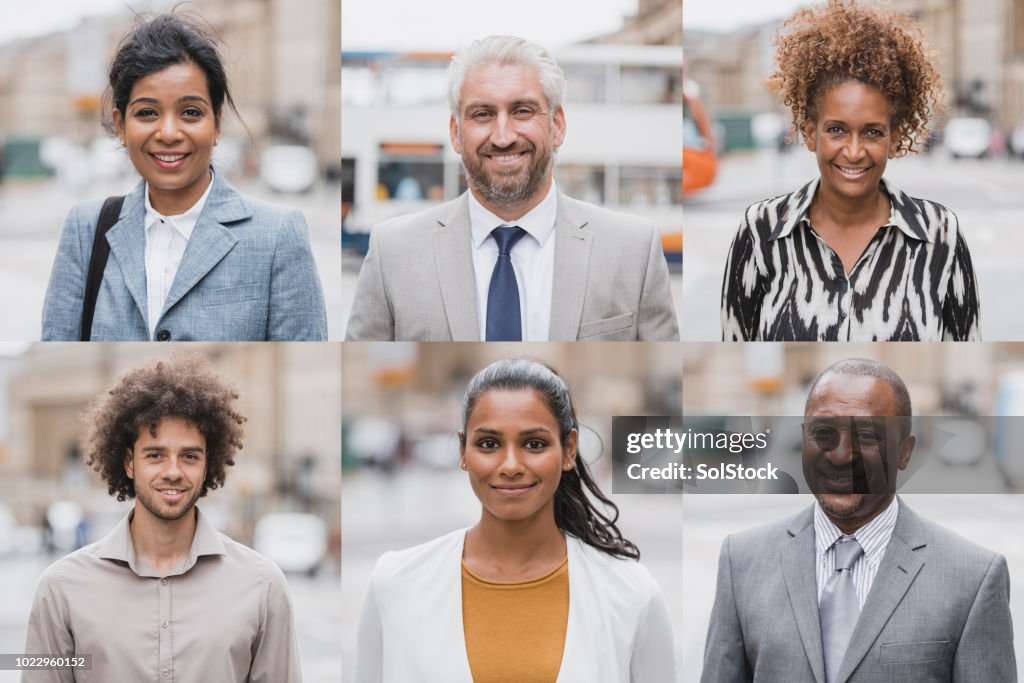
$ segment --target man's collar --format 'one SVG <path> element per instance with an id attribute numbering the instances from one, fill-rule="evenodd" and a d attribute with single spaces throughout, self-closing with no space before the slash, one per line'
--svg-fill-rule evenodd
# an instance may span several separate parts
<path id="1" fill-rule="evenodd" d="M 97 543 L 97 557 L 126 563 L 133 572 L 141 576 L 150 576 L 148 572 L 144 573 L 138 561 L 131 537 L 130 524 L 135 512 L 134 506 L 121 520 L 109 534 Z M 223 540 L 197 506 L 196 509 L 196 527 L 191 546 L 181 571 L 171 573 L 184 573 L 193 567 L 199 557 L 210 555 L 225 555 L 226 551 Z"/>
<path id="2" fill-rule="evenodd" d="M 880 182 L 883 191 L 889 196 L 891 207 L 889 221 L 883 227 L 895 226 L 908 237 L 917 241 L 932 242 L 934 238 L 928 231 L 926 222 L 918 203 L 883 178 Z M 769 237 L 770 241 L 788 237 L 799 224 L 810 225 L 810 208 L 820 182 L 820 177 L 813 180 L 802 188 L 787 197 L 783 215 Z"/>
<path id="3" fill-rule="evenodd" d="M 506 221 L 495 214 L 481 204 L 471 191 L 467 191 L 470 224 L 473 248 L 479 248 L 497 226 L 518 226 L 524 230 L 543 246 L 554 230 L 558 208 L 556 183 L 552 180 L 548 193 L 540 203 L 520 218 L 512 221 Z"/>
<path id="4" fill-rule="evenodd" d="M 869 522 L 850 535 L 860 543 L 869 562 L 876 564 L 881 558 L 895 528 L 899 512 L 899 501 L 895 496 L 886 509 Z M 816 554 L 820 557 L 831 548 L 838 538 L 845 535 L 827 516 L 822 509 L 820 503 L 815 501 L 813 516 Z"/>

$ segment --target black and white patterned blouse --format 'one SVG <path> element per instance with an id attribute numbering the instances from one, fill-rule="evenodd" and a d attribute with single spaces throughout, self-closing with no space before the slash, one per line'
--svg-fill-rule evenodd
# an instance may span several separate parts
<path id="1" fill-rule="evenodd" d="M 978 294 L 970 255 L 955 214 L 935 202 L 910 197 L 883 180 L 892 208 L 889 221 L 876 232 L 848 276 L 838 255 L 815 231 L 810 222 L 810 206 L 819 182 L 815 180 L 796 192 L 750 205 L 735 237 L 727 260 L 722 292 L 721 311 L 723 340 L 806 341 L 927 341 L 980 339 Z"/>

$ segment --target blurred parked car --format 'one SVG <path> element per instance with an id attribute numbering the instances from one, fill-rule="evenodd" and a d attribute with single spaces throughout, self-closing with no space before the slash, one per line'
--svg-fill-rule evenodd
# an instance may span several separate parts
<path id="1" fill-rule="evenodd" d="M 294 513 L 271 513 L 261 518 L 255 527 L 253 549 L 277 563 L 284 572 L 304 573 L 313 577 L 319 570 L 327 551 L 327 529 L 322 519 L 312 514 Z"/>
<path id="2" fill-rule="evenodd" d="M 260 156 L 260 177 L 273 191 L 287 193 L 302 193 L 312 189 L 318 177 L 318 164 L 316 156 L 310 148 L 297 145 L 279 145 L 268 147 Z"/>
<path id="3" fill-rule="evenodd" d="M 953 118 L 947 124 L 944 131 L 944 144 L 954 158 L 968 157 L 981 158 L 985 156 L 990 146 L 992 139 L 992 127 L 984 118 Z"/>

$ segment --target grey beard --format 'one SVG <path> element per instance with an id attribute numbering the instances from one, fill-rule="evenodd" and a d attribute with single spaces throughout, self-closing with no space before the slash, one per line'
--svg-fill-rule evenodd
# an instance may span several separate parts
<path id="1" fill-rule="evenodd" d="M 533 197 L 537 192 L 552 169 L 554 164 L 554 154 L 551 153 L 541 169 L 539 165 L 531 165 L 520 179 L 511 184 L 507 182 L 501 182 L 500 175 L 497 181 L 488 178 L 478 169 L 466 168 L 468 183 L 474 190 L 490 203 L 497 205 L 513 205 L 521 203 Z"/>

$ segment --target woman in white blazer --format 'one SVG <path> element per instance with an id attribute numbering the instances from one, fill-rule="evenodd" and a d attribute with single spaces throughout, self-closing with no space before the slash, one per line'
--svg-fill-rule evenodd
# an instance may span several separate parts
<path id="1" fill-rule="evenodd" d="M 667 605 L 656 582 L 639 562 L 639 550 L 616 529 L 617 509 L 600 491 L 577 452 L 578 438 L 575 410 L 565 381 L 552 369 L 535 362 L 516 359 L 495 362 L 473 377 L 465 393 L 459 459 L 483 508 L 477 524 L 410 549 L 383 554 L 375 566 L 359 625 L 355 679 L 360 683 L 492 683 L 511 681 L 566 683 L 670 683 L 676 680 L 673 639 Z M 595 507 L 591 496 L 604 504 L 607 514 Z"/>

